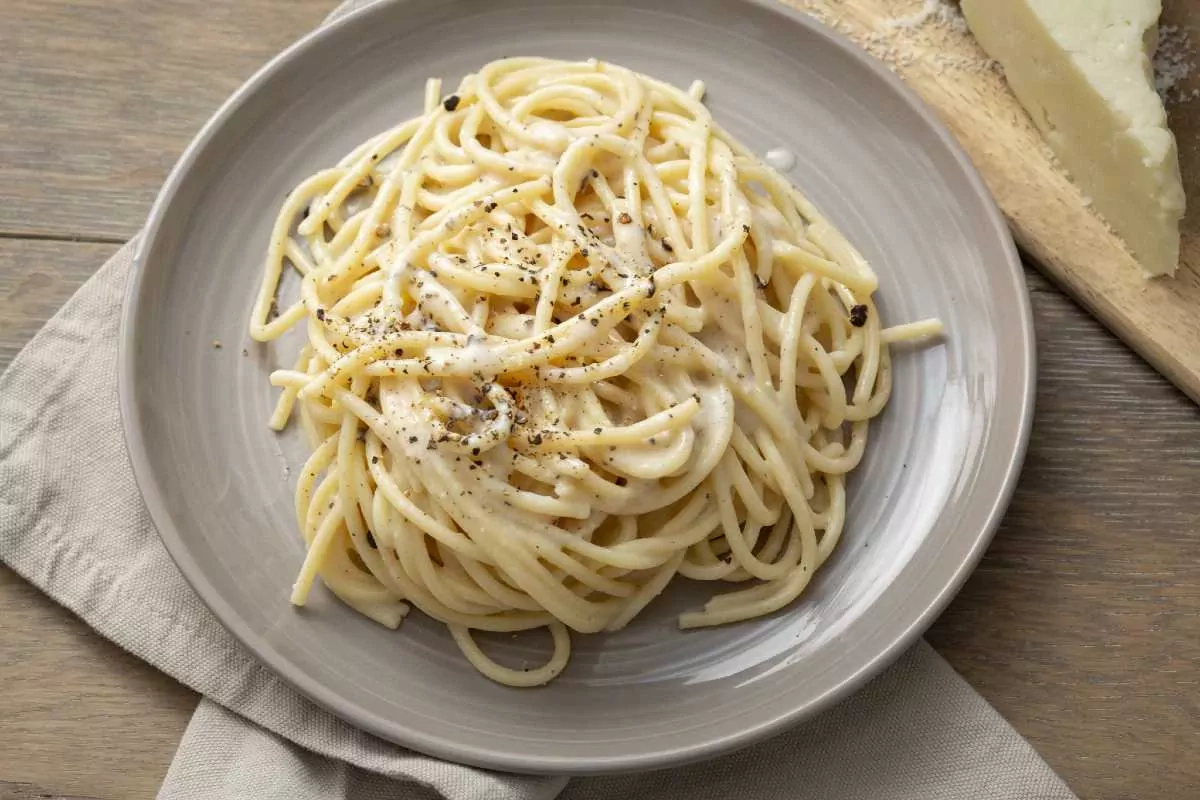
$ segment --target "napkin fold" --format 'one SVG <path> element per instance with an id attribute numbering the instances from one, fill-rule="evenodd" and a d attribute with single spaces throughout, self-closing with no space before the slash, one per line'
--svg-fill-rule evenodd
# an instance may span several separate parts
<path id="1" fill-rule="evenodd" d="M 405 800 L 618 800 L 624 798 L 699 800 L 737 797 L 788 800 L 1071 800 L 1075 797 L 1033 749 L 923 641 L 863 690 L 822 715 L 768 742 L 703 764 L 635 775 L 573 779 L 503 774 L 428 758 L 371 736 L 319 708 L 262 665 L 229 634 L 192 591 L 164 549 L 144 507 L 129 466 L 117 407 L 117 342 L 121 304 L 134 246 L 131 242 L 114 255 L 41 330 L 0 377 L 0 559 L 101 634 L 203 695 L 158 796 L 162 800 L 298 800 L 339 798 Z M 333 15 L 366 3 L 352 0 Z"/>

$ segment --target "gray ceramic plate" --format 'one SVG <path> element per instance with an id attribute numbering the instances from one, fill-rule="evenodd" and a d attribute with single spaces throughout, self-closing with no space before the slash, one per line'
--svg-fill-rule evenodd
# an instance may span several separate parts
<path id="1" fill-rule="evenodd" d="M 136 477 L 164 542 L 200 596 L 251 651 L 311 698 L 360 727 L 418 750 L 453 760 L 514 771 L 589 773 L 658 767 L 708 756 L 754 741 L 827 707 L 886 665 L 934 619 L 981 555 L 1013 489 L 1030 426 L 1034 377 L 1033 338 L 1023 279 L 1010 237 L 978 176 L 948 134 L 891 74 L 809 19 L 767 2 L 618 0 L 567 2 L 560 0 L 414 0 L 374 5 L 301 41 L 263 69 L 214 116 L 175 168 L 153 210 L 127 297 L 119 366 L 123 418 Z M 286 599 L 303 553 L 291 510 L 293 484 L 306 449 L 294 431 L 277 437 L 264 425 L 276 395 L 265 379 L 270 369 L 290 362 L 295 342 L 265 348 L 247 341 L 246 321 L 270 226 L 286 190 L 374 133 L 418 112 L 426 76 L 443 76 L 448 86 L 489 59 L 526 54 L 611 60 L 682 85 L 703 78 L 716 119 L 759 152 L 783 145 L 799 157 L 791 176 L 870 258 L 881 278 L 880 311 L 890 323 L 938 315 L 950 330 L 945 345 L 896 353 L 895 394 L 853 479 L 847 536 L 806 595 L 785 613 L 722 629 L 679 632 L 674 617 L 704 596 L 687 585 L 674 587 L 623 633 L 575 638 L 575 654 L 567 671 L 549 687 L 521 691 L 492 684 L 470 668 L 442 627 L 416 613 L 395 633 L 373 624 L 320 590 L 302 613 Z M 539 659 L 537 637 L 493 642 L 503 659 Z"/>

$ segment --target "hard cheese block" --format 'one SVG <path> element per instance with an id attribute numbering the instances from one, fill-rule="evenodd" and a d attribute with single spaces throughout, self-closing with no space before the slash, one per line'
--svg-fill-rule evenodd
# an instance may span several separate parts
<path id="1" fill-rule="evenodd" d="M 1068 172 L 1150 275 L 1173 274 L 1179 259 L 1179 224 L 1185 204 L 1174 137 L 1168 128 L 1164 107 L 1154 89 L 1152 64 L 1162 0 L 962 0 L 961 7 L 971 30 L 987 53 L 1003 66 L 1008 83 Z"/>

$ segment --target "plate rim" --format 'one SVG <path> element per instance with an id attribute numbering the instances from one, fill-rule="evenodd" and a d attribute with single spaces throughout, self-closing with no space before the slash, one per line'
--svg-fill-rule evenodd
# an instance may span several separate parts
<path id="1" fill-rule="evenodd" d="M 186 147 L 167 176 L 136 239 L 131 268 L 123 297 L 118 340 L 118 404 L 127 457 L 137 486 L 161 542 L 191 588 L 227 631 L 254 657 L 300 693 L 341 720 L 388 741 L 437 758 L 468 765 L 525 774 L 590 775 L 659 769 L 712 758 L 745 747 L 814 717 L 855 692 L 890 665 L 921 636 L 957 594 L 988 548 L 1016 489 L 1030 438 L 1035 410 L 1037 359 L 1032 307 L 1020 257 L 1007 224 L 990 191 L 964 149 L 928 105 L 889 68 L 831 26 L 779 0 L 733 0 L 734 4 L 758 8 L 780 17 L 783 24 L 805 28 L 808 34 L 821 37 L 870 70 L 874 79 L 911 109 L 953 158 L 1004 255 L 1004 261 L 1020 300 L 1015 310 L 1022 336 L 1020 351 L 1022 389 L 1016 441 L 1007 461 L 996 467 L 1004 473 L 991 506 L 965 557 L 916 618 L 860 669 L 846 675 L 823 694 L 760 723 L 731 733 L 718 733 L 702 745 L 666 746 L 648 752 L 583 759 L 531 754 L 516 757 L 424 732 L 397 720 L 384 718 L 365 708 L 348 708 L 336 691 L 309 676 L 252 630 L 205 577 L 174 522 L 151 464 L 135 394 L 135 320 L 146 273 L 146 256 L 160 233 L 179 188 L 201 152 L 262 85 L 325 38 L 372 15 L 389 13 L 416 0 L 371 0 L 313 29 L 266 62 L 217 108 Z"/>

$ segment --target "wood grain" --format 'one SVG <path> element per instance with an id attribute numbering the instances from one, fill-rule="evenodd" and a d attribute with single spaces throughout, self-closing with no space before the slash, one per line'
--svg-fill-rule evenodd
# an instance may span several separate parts
<path id="1" fill-rule="evenodd" d="M 941 28 L 932 40 L 921 43 L 920 34 L 889 22 L 913 13 L 922 4 L 914 0 L 785 0 L 792 5 L 807 10 L 890 62 L 911 87 L 930 105 L 971 156 L 1007 218 L 1019 245 L 1032 256 L 1044 273 L 1094 313 L 1133 348 L 1194 399 L 1200 402 L 1200 205 L 1200 98 L 1172 108 L 1171 123 L 1179 141 L 1184 183 L 1193 208 L 1184 220 L 1180 268 L 1173 279 L 1146 280 L 1122 243 L 1089 208 L 1080 192 L 1058 168 L 1030 120 L 1007 88 L 999 71 L 974 68 L 984 55 L 965 28 L 957 32 Z M 1200 37 L 1200 4 L 1193 0 L 1166 0 L 1164 23 L 1184 25 Z M 1191 84 L 1200 87 L 1200 74 Z"/>
<path id="2" fill-rule="evenodd" d="M 78 796 L 66 796 L 50 792 L 31 783 L 19 783 L 0 781 L 0 800 L 97 800 L 93 798 Z"/>
<path id="3" fill-rule="evenodd" d="M 1200 411 L 1043 278 L 1030 274 L 1040 348 L 1039 406 L 1025 472 L 1007 519 L 978 571 L 929 635 L 936 647 L 1018 728 L 1085 800 L 1195 800 L 1200 780 L 1200 502 Z M 16 240 L 14 234 L 120 240 L 136 230 L 161 177 L 206 116 L 244 76 L 317 20 L 330 6 L 323 0 L 42 0 L 0 0 L 0 220 L 0 368 L 48 316 L 115 249 L 115 245 Z M 6 570 L 0 570 L 0 800 L 52 797 L 121 800 L 153 797 L 196 699 L 194 695 L 92 633 L 79 621 Z M 1018 183 L 1069 191 L 1028 155 L 1006 177 L 1003 153 L 981 139 L 973 145 L 998 190 L 1023 241 L 1036 233 L 1059 250 L 1081 247 L 1088 258 L 1109 259 L 1111 247 L 1096 242 L 1096 222 L 1066 202 L 1017 205 Z M 864 8 L 912 11 L 917 1 L 815 0 L 807 5 L 842 10 L 849 25 L 864 26 Z M 1180 139 L 1189 190 L 1200 175 L 1196 139 Z M 942 108 L 967 112 L 982 90 L 946 90 Z M 1104 284 L 1095 306 L 1117 302 L 1130 289 L 1120 281 Z M 1173 15 L 1198 13 L 1200 0 L 1168 5 Z M 1040 145 L 1027 129 L 1023 139 L 1004 138 L 997 146 Z M 1024 119 L 1016 109 L 1012 118 L 991 117 L 1020 133 Z M 1083 264 L 1080 281 L 1101 267 Z M 916 64 L 916 80 L 935 69 Z"/>
<path id="4" fill-rule="evenodd" d="M 32 0 L 0 1 L 0 162 L 4 167 L 4 182 L 0 190 L 0 234 L 103 238 L 123 242 L 141 227 L 156 190 L 182 150 L 220 103 L 269 58 L 316 25 L 334 5 L 328 0 Z"/>

